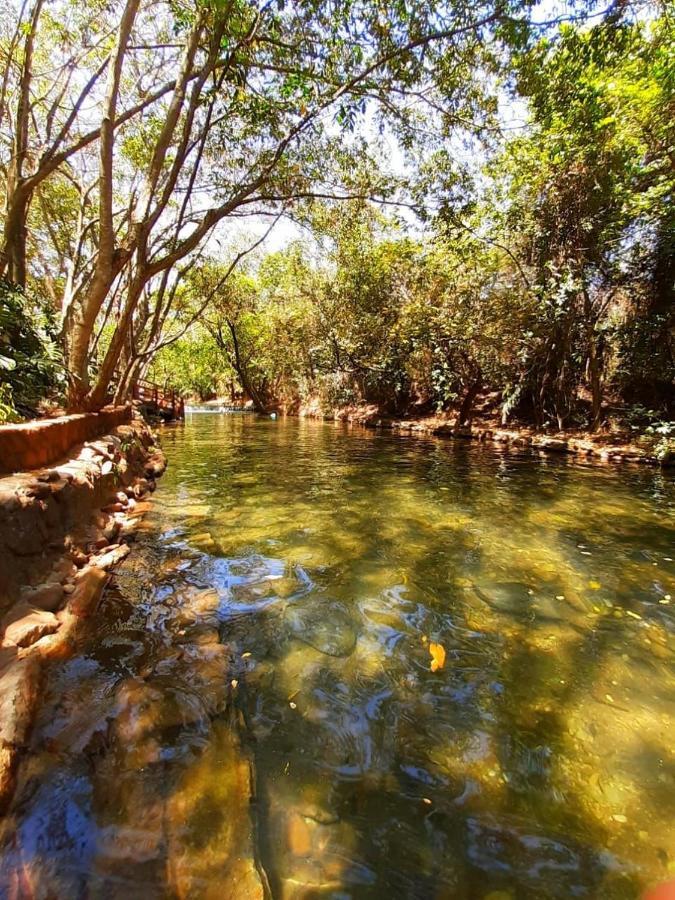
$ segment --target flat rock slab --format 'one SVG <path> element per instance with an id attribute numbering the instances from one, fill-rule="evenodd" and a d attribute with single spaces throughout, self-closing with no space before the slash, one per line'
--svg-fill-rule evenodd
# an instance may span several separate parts
<path id="1" fill-rule="evenodd" d="M 31 720 L 32 705 L 37 695 L 40 667 L 40 660 L 34 655 L 29 655 L 20 659 L 16 658 L 10 665 L 0 672 L 0 745 L 20 746 L 24 743 Z"/>
<path id="2" fill-rule="evenodd" d="M 59 627 L 59 621 L 54 613 L 42 610 L 30 610 L 27 614 L 9 624 L 5 630 L 3 644 L 13 644 L 18 647 L 27 647 L 33 644 L 43 636 L 54 633 Z"/>
<path id="3" fill-rule="evenodd" d="M 31 655 L 21 659 L 17 658 L 0 672 L 0 809 L 10 798 L 14 782 L 14 771 L 17 754 L 25 744 L 32 721 L 34 708 L 38 695 L 41 669 L 40 661 L 36 655 Z"/>
<path id="4" fill-rule="evenodd" d="M 289 605 L 284 614 L 292 636 L 306 643 L 322 653 L 330 656 L 341 657 L 350 655 L 354 649 L 357 637 L 356 624 L 346 604 L 339 601 L 325 598 L 313 598 Z"/>
<path id="5" fill-rule="evenodd" d="M 254 860 L 253 833 L 249 809 L 252 793 L 252 783 L 250 765 L 233 731 L 224 723 L 216 722 L 207 751 L 190 769 L 167 800 L 164 825 L 168 848 L 168 880 L 174 896 L 181 898 L 201 897 L 216 900 L 261 900 L 265 896 L 261 879 Z"/>
<path id="6" fill-rule="evenodd" d="M 95 566 L 89 566 L 81 571 L 76 583 L 75 588 L 70 598 L 69 609 L 73 614 L 79 617 L 85 617 L 94 613 L 99 604 L 104 587 L 109 577 L 106 571 Z"/>
<path id="7" fill-rule="evenodd" d="M 25 599 L 29 606 L 43 611 L 54 612 L 62 605 L 64 594 L 63 585 L 59 583 L 54 582 L 39 585 L 25 595 Z"/>

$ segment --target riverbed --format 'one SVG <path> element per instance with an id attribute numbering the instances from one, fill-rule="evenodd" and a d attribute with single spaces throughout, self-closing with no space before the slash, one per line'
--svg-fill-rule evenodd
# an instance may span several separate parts
<path id="1" fill-rule="evenodd" d="M 168 463 L 133 553 L 119 569 L 87 634 L 69 658 L 50 663 L 30 753 L 21 764 L 15 801 L 3 825 L 0 894 L 83 897 L 441 898 L 507 900 L 578 897 L 635 898 L 645 886 L 675 876 L 675 490 L 672 474 L 634 467 L 613 468 L 441 439 L 407 437 L 315 421 L 217 414 L 194 416 L 162 433 Z"/>

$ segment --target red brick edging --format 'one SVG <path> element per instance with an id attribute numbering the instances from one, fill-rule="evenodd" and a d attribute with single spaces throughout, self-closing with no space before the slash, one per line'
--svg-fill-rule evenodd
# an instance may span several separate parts
<path id="1" fill-rule="evenodd" d="M 100 437 L 120 425 L 131 421 L 131 406 L 106 407 L 99 412 L 68 415 L 52 419 L 37 420 L 21 424 L 0 426 L 0 475 L 39 468 L 64 458 L 75 445 Z"/>

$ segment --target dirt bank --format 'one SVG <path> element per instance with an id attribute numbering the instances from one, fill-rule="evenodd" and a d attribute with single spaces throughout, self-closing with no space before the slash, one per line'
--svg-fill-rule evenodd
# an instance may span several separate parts
<path id="1" fill-rule="evenodd" d="M 314 404 L 299 408 L 298 416 L 348 422 L 366 427 L 492 443 L 507 447 L 528 448 L 546 453 L 560 453 L 603 463 L 637 463 L 667 467 L 675 467 L 675 454 L 671 452 L 659 452 L 657 439 L 633 438 L 628 433 L 600 432 L 543 432 L 527 427 L 506 428 L 489 421 L 463 426 L 456 425 L 454 415 L 450 414 L 417 418 L 399 419 L 382 415 L 376 406 L 358 406 L 342 407 L 327 415 Z"/>
<path id="2" fill-rule="evenodd" d="M 114 428 L 110 434 L 75 448 L 71 456 L 51 467 L 0 477 L 0 809 L 11 796 L 16 759 L 26 744 L 40 687 L 42 662 L 50 657 L 69 655 L 76 638 L 81 621 L 94 614 L 108 578 L 108 570 L 127 555 L 136 528 L 148 504 L 143 498 L 153 489 L 167 462 L 145 422 L 136 421 Z"/>

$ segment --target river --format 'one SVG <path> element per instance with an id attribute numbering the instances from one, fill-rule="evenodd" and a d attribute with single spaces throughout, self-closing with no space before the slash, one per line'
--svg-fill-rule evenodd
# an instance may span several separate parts
<path id="1" fill-rule="evenodd" d="M 509 900 L 580 897 L 635 898 L 647 884 L 675 876 L 675 566 L 673 476 L 647 468 L 611 468 L 439 439 L 407 437 L 332 424 L 241 415 L 200 415 L 161 434 L 169 461 L 132 554 L 119 569 L 88 632 L 71 658 L 51 663 L 31 747 L 20 768 L 16 798 L 5 822 L 0 887 L 8 896 L 149 898 L 154 897 L 391 898 Z"/>

